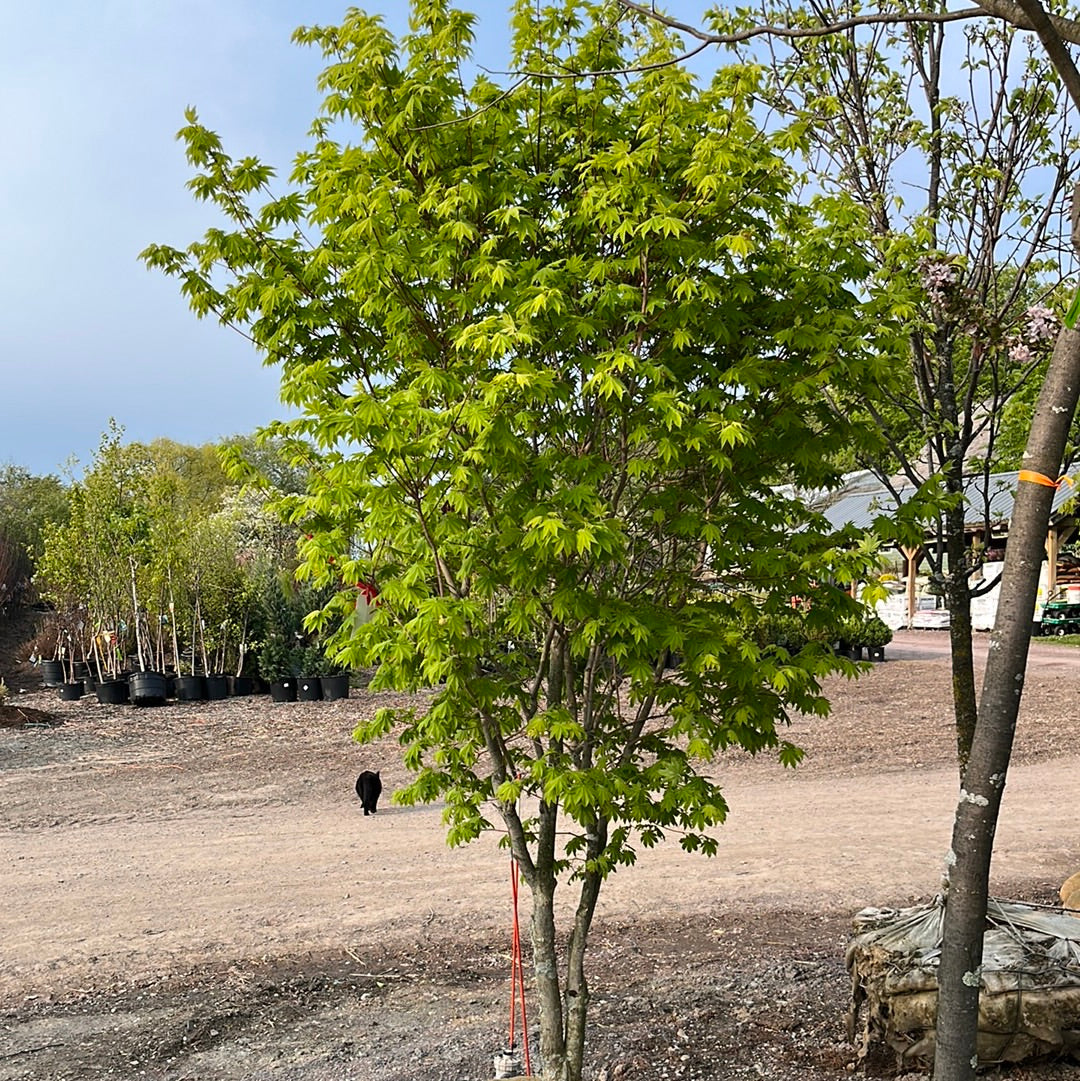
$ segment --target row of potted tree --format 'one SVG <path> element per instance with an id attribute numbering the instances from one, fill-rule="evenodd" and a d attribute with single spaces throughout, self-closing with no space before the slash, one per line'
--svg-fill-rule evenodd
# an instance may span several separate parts
<path id="1" fill-rule="evenodd" d="M 318 637 L 304 630 L 304 616 L 325 604 L 324 593 L 295 581 L 297 531 L 267 509 L 268 496 L 230 484 L 218 465 L 197 458 L 198 451 L 173 444 L 123 444 L 115 425 L 104 437 L 92 463 L 69 490 L 70 516 L 47 530 L 35 580 L 41 597 L 52 605 L 53 657 L 42 654 L 46 684 L 60 676 L 61 693 L 76 698 L 93 684 L 101 701 L 158 702 L 173 694 L 180 698 L 221 697 L 228 693 L 251 693 L 256 681 L 287 684 L 281 693 L 288 698 L 296 677 L 307 677 L 307 693 L 321 692 L 321 679 L 336 674 Z"/>

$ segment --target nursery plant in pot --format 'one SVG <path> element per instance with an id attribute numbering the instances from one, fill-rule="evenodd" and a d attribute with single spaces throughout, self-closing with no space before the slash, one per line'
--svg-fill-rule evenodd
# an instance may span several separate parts
<path id="1" fill-rule="evenodd" d="M 130 699 L 134 704 L 142 706 L 152 706 L 164 704 L 167 698 L 167 686 L 165 677 L 163 673 L 147 670 L 131 673 L 128 679 L 129 695 Z"/>
<path id="2" fill-rule="evenodd" d="M 293 671 L 293 651 L 291 646 L 280 634 L 271 634 L 261 645 L 258 651 L 258 663 L 261 676 L 269 682 L 271 698 L 275 702 L 289 702 L 297 700 L 297 681 Z"/>
<path id="3" fill-rule="evenodd" d="M 86 663 L 86 646 L 84 613 L 74 606 L 70 606 L 60 613 L 60 645 L 59 652 L 63 667 L 63 680 L 59 686 L 59 695 L 62 700 L 72 701 L 81 699 L 86 692 L 86 677 L 88 673 L 88 667 Z"/>
<path id="4" fill-rule="evenodd" d="M 173 681 L 174 693 L 178 701 L 198 701 L 206 698 L 205 678 L 195 671 L 195 650 L 194 632 L 186 649 L 182 646 L 180 638 L 180 628 L 186 629 L 191 622 L 186 607 L 186 594 L 182 589 L 178 591 L 175 582 L 169 581 L 169 601 L 170 621 L 172 625 L 173 651 L 175 659 L 176 675 Z M 184 659 L 188 658 L 188 671 L 184 671 Z"/>
<path id="5" fill-rule="evenodd" d="M 302 622 L 303 613 L 288 571 L 268 570 L 261 581 L 262 591 L 260 606 L 264 628 L 263 640 L 258 653 L 259 672 L 270 684 L 271 695 L 275 701 L 295 701 L 297 696 L 298 676 L 304 663 Z"/>
<path id="6" fill-rule="evenodd" d="M 252 676 L 244 673 L 244 667 L 250 650 L 249 635 L 254 600 L 252 582 L 242 579 L 234 598 L 237 611 L 229 616 L 222 626 L 224 662 L 223 668 L 228 665 L 231 670 L 228 677 L 229 693 L 234 696 L 247 696 L 254 693 L 255 684 Z"/>
<path id="7" fill-rule="evenodd" d="M 42 561 L 43 566 L 36 579 L 40 595 L 54 606 L 47 625 L 52 640 L 51 657 L 40 662 L 42 682 L 45 687 L 60 687 L 75 680 L 74 666 L 77 660 L 74 649 L 73 629 L 78 621 L 78 611 L 85 592 L 83 565 L 77 554 L 65 547 L 62 552 L 53 551 L 50 562 L 48 549 Z M 57 536 L 59 530 L 46 536 Z"/>
<path id="8" fill-rule="evenodd" d="M 156 671 L 149 667 L 148 660 L 150 645 L 145 639 L 144 629 L 146 625 L 145 615 L 140 606 L 138 595 L 138 565 L 134 555 L 129 555 L 129 576 L 136 642 L 136 654 L 139 670 L 131 674 L 128 679 L 130 700 L 138 706 L 152 706 L 164 704 L 167 698 L 167 685 L 164 673 Z"/>
<path id="9" fill-rule="evenodd" d="M 120 644 L 121 636 L 117 630 L 99 626 L 93 636 L 92 649 L 95 669 L 98 674 L 98 680 L 95 691 L 99 703 L 113 705 L 128 703 L 130 699 L 128 681 L 122 669 L 122 660 Z"/>
<path id="10" fill-rule="evenodd" d="M 220 626 L 218 647 L 216 651 L 215 670 L 224 674 L 221 676 L 228 695 L 237 696 L 247 696 L 252 694 L 254 689 L 254 679 L 242 673 L 249 650 L 247 635 L 247 612 L 240 614 L 239 620 L 231 616 L 225 619 Z"/>
<path id="11" fill-rule="evenodd" d="M 872 661 L 885 661 L 885 646 L 893 639 L 893 631 L 880 617 L 873 615 L 864 621 L 862 632 L 862 641 L 866 648 L 868 659 Z"/>
<path id="12" fill-rule="evenodd" d="M 40 661 L 40 671 L 42 682 L 45 687 L 59 687 L 64 681 L 64 667 L 63 660 L 58 656 Z"/>
<path id="13" fill-rule="evenodd" d="M 59 686 L 64 677 L 62 661 L 59 656 L 59 638 L 58 613 L 54 610 L 43 613 L 37 633 L 24 644 L 21 651 L 26 660 L 36 671 L 44 687 L 51 688 Z M 34 581 L 37 587 L 41 591 L 42 585 L 40 577 Z"/>
<path id="14" fill-rule="evenodd" d="M 235 613 L 244 606 L 236 601 L 243 588 L 244 578 L 228 515 L 214 514 L 192 525 L 189 540 L 189 558 L 193 582 L 193 595 L 197 618 L 196 630 L 206 683 L 208 699 L 222 700 L 229 695 L 229 675 L 242 666 L 246 644 L 245 639 L 246 617 L 241 609 L 238 623 Z"/>
<path id="15" fill-rule="evenodd" d="M 333 701 L 348 698 L 350 693 L 350 673 L 346 671 L 334 670 L 321 677 L 322 696 L 324 701 Z"/>
<path id="16" fill-rule="evenodd" d="M 203 661 L 205 673 L 206 696 L 208 700 L 220 701 L 228 697 L 228 678 L 223 669 L 223 647 L 222 628 L 215 628 L 208 642 L 208 629 L 204 618 L 200 625 L 200 640 L 202 645 Z"/>
<path id="17" fill-rule="evenodd" d="M 864 644 L 863 638 L 864 630 L 864 621 L 853 617 L 844 620 L 839 627 L 838 638 L 837 654 L 857 661 L 862 659 Z"/>
<path id="18" fill-rule="evenodd" d="M 229 681 L 227 676 L 220 672 L 212 672 L 206 676 L 206 697 L 208 700 L 217 701 L 227 698 L 229 693 Z"/>
<path id="19" fill-rule="evenodd" d="M 299 701 L 318 701 L 324 698 L 322 681 L 324 675 L 329 675 L 331 666 L 322 647 L 316 644 L 312 644 L 303 649 L 300 654 L 300 673 L 297 686 L 297 696 Z"/>
<path id="20" fill-rule="evenodd" d="M 197 614 L 193 612 L 184 614 L 185 634 L 187 638 L 187 646 L 178 648 L 177 665 L 178 673 L 175 680 L 175 691 L 177 699 L 181 701 L 196 701 L 205 700 L 207 696 L 205 675 L 197 670 Z M 183 670 L 186 663 L 187 671 Z"/>
<path id="21" fill-rule="evenodd" d="M 224 662 L 231 668 L 227 676 L 227 693 L 231 696 L 251 696 L 255 691 L 255 682 L 252 676 L 244 673 L 244 667 L 249 651 L 247 614 L 244 612 L 238 625 L 232 618 L 222 628 L 228 642 L 235 642 L 235 654 L 231 661 Z"/>
<path id="22" fill-rule="evenodd" d="M 201 701 L 207 698 L 206 681 L 204 675 L 193 673 L 179 674 L 175 679 L 175 695 L 178 701 Z"/>

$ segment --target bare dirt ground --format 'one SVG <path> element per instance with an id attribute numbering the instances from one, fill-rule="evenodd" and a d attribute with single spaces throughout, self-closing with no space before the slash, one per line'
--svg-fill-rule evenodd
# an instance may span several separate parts
<path id="1" fill-rule="evenodd" d="M 395 743 L 361 748 L 349 739 L 354 723 L 390 698 L 356 688 L 345 702 L 274 704 L 264 697 L 140 709 L 58 701 L 57 691 L 23 691 L 15 703 L 59 716 L 60 726 L 0 727 L 0 1079 L 156 1081 L 482 1081 L 507 1037 L 511 917 L 508 861 L 493 836 L 453 852 L 444 845 L 439 808 L 396 808 L 388 798 L 406 778 Z M 852 914 L 865 905 L 903 905 L 931 897 L 938 886 L 956 795 L 945 637 L 932 631 L 899 634 L 887 657 L 858 682 L 833 682 L 833 716 L 797 720 L 790 734 L 808 753 L 797 772 L 733 752 L 718 765 L 731 808 L 716 859 L 687 856 L 673 843 L 647 853 L 605 885 L 591 943 L 592 1027 L 587 1076 L 608 1081 L 726 1078 L 831 1081 L 850 1075 L 856 1059 L 842 1026 L 850 989 L 842 958 Z M 1033 654 L 996 852 L 994 890 L 999 895 L 1052 904 L 1061 881 L 1080 866 L 1078 653 L 1039 644 Z M 352 784 L 362 768 L 381 768 L 385 788 L 378 816 L 364 818 Z M 1059 1061 L 1005 1070 L 1012 1081 L 1064 1081 L 1077 1067 Z M 25 668 L 8 685 L 35 686 Z"/>

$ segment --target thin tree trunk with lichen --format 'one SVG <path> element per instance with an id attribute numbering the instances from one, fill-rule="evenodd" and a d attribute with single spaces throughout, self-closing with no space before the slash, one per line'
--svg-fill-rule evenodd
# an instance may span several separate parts
<path id="1" fill-rule="evenodd" d="M 948 573 L 945 577 L 949 614 L 950 656 L 955 727 L 959 772 L 962 777 L 969 758 L 977 722 L 977 700 L 972 639 L 971 592 L 967 574 L 963 527 L 964 505 L 962 500 L 956 508 L 950 508 L 947 514 L 947 552 L 949 564 Z"/>
<path id="2" fill-rule="evenodd" d="M 534 981 L 539 1003 L 540 1053 L 544 1081 L 578 1081 L 570 1072 L 564 1029 L 563 1009 L 560 985 L 554 914 L 555 877 L 553 873 L 545 873 L 531 887 L 533 904 L 530 928 L 533 957 Z"/>
<path id="3" fill-rule="evenodd" d="M 599 871 L 587 867 L 582 878 L 579 900 L 567 953 L 565 1016 L 567 1071 L 568 1081 L 580 1081 L 583 1066 L 588 1007 L 590 998 L 584 965 L 588 937 L 603 878 Z M 587 847 L 586 861 L 595 860 L 602 852 L 607 842 L 607 824 L 601 823 L 595 826 Z"/>
<path id="4" fill-rule="evenodd" d="M 941 954 L 934 1081 L 973 1081 L 976 1073 L 978 996 L 992 849 L 1020 703 L 1046 535 L 1055 488 L 1031 481 L 1019 484 L 1006 551 L 996 623 L 991 639 L 975 734 L 954 821 Z M 1064 326 L 1058 337 L 1031 426 L 1022 465 L 1036 477 L 1053 478 L 1057 476 L 1080 393 L 1080 333 Z M 1063 27 L 1052 23 L 1040 0 L 1019 0 L 1019 7 L 1031 23 L 1076 107 L 1080 109 L 1080 74 L 1061 38 Z M 1080 185 L 1075 185 L 1072 194 L 1071 237 L 1073 249 L 1080 253 Z"/>
<path id="5" fill-rule="evenodd" d="M 1019 484 L 1006 553 L 997 618 L 991 640 L 975 731 L 958 801 L 947 868 L 947 889 L 940 968 L 934 1081 L 972 1081 L 976 1074 L 979 985 L 993 843 L 1010 757 L 1026 667 L 1046 533 L 1055 489 L 1047 484 L 1028 481 Z M 1060 332 L 1032 424 L 1023 466 L 1037 476 L 1051 478 L 1057 475 L 1080 389 L 1080 333 L 1064 327 Z"/>

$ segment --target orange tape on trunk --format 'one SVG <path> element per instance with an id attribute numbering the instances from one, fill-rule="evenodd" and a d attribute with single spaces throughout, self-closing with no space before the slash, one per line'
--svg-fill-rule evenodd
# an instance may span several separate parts
<path id="1" fill-rule="evenodd" d="M 1026 481 L 1058 489 L 1062 484 L 1066 483 L 1072 486 L 1073 482 L 1069 476 L 1063 475 L 1055 480 L 1043 474 L 1028 470 L 1020 470 L 1018 474 L 1018 480 L 1022 481 Z"/>

